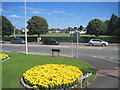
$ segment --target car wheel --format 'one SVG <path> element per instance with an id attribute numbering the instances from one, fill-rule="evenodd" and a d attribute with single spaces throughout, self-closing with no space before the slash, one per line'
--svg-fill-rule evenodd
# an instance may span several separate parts
<path id="1" fill-rule="evenodd" d="M 102 46 L 106 46 L 105 42 L 104 44 L 103 42 Z"/>
<path id="2" fill-rule="evenodd" d="M 91 44 L 90 42 L 89 46 L 93 46 L 92 42 Z"/>
<path id="3" fill-rule="evenodd" d="M 45 45 L 45 42 L 41 43 L 44 45 Z"/>

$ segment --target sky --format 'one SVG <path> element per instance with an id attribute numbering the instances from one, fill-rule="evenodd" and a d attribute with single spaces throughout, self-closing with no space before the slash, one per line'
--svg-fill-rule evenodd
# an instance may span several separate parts
<path id="1" fill-rule="evenodd" d="M 69 27 L 80 27 L 78 26 L 83 25 L 85 28 L 88 25 L 89 21 L 95 18 L 97 18 L 103 21 L 109 20 L 112 14 L 118 15 L 118 2 L 28 2 L 26 3 L 27 7 L 26 6 L 27 10 L 26 12 L 27 16 L 27 21 L 33 16 L 40 16 L 46 19 L 48 23 L 50 29 L 51 28 L 59 28 L 61 29 Z M 2 2 L 2 8 L 0 10 L 4 16 L 11 21 L 11 23 L 19 29 L 25 28 L 24 27 L 24 2 Z"/>

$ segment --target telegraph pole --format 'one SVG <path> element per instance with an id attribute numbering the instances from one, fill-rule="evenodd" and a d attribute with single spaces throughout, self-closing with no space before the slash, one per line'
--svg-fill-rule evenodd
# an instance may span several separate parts
<path id="1" fill-rule="evenodd" d="M 13 16 L 13 21 L 14 31 L 13 36 L 14 34 L 14 38 L 16 38 L 15 31 L 16 30 L 15 23 L 15 18 Z"/>

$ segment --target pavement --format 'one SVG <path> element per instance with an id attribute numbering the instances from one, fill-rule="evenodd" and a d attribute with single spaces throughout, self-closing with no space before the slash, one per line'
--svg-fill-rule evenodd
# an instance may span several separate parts
<path id="1" fill-rule="evenodd" d="M 89 84 L 87 88 L 118 88 L 119 86 L 120 74 L 119 70 L 120 72 L 120 64 L 118 63 L 116 63 L 104 60 L 105 59 L 91 57 L 87 56 L 79 56 L 79 59 L 84 61 L 88 63 L 94 67 L 97 72 L 96 74 L 97 76 L 95 80 L 94 79 L 94 83 L 93 81 L 90 85 Z"/>

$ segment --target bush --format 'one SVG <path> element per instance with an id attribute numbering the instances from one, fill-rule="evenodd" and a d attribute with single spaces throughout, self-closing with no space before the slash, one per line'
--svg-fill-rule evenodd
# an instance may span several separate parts
<path id="1" fill-rule="evenodd" d="M 120 37 L 98 37 L 98 38 L 108 42 L 111 43 L 120 43 Z M 61 42 L 72 42 L 72 39 L 69 37 L 41 37 L 42 41 L 46 39 L 47 38 L 52 38 L 57 40 Z M 80 37 L 79 42 L 82 43 L 88 43 L 90 39 L 96 38 L 94 37 Z M 37 37 L 28 37 L 28 42 L 37 42 Z M 4 37 L 3 40 L 8 41 L 10 41 L 12 37 Z M 26 38 L 24 37 L 20 37 L 24 39 Z M 74 40 L 74 42 L 75 42 L 75 41 Z"/>

